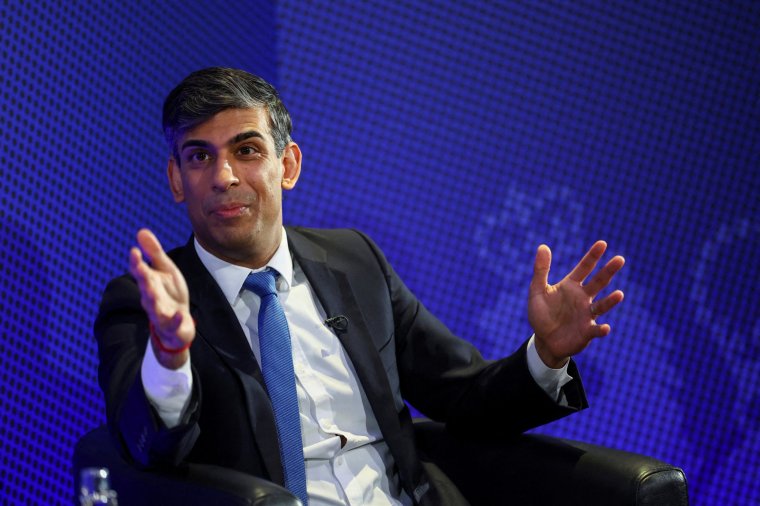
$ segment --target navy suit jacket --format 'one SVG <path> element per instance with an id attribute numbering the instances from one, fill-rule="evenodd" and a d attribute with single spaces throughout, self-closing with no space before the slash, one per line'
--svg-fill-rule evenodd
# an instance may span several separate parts
<path id="1" fill-rule="evenodd" d="M 569 372 L 575 379 L 563 388 L 570 406 L 561 408 L 540 389 L 528 372 L 524 345 L 512 355 L 498 361 L 486 361 L 471 344 L 456 337 L 414 297 L 370 239 L 357 231 L 287 228 L 290 251 L 303 270 L 328 316 L 345 315 L 350 322 L 345 330 L 335 332 L 351 360 L 386 441 L 395 460 L 404 490 L 420 504 L 434 504 L 440 500 L 422 467 L 414 442 L 411 418 L 404 399 L 428 417 L 445 422 L 449 430 L 464 437 L 487 434 L 495 438 L 512 435 L 556 419 L 588 406 L 579 377 L 572 361 Z M 179 466 L 194 462 L 230 467 L 283 484 L 283 476 L 273 415 L 262 374 L 232 308 L 196 254 L 192 241 L 169 253 L 186 278 L 198 333 L 190 349 L 194 386 L 190 404 L 177 428 L 167 429 L 146 398 L 139 373 L 148 335 L 148 320 L 140 305 L 139 291 L 133 279 L 126 275 L 113 280 L 106 288 L 95 325 L 100 360 L 99 381 L 104 392 L 110 430 L 126 456 L 142 466 Z"/>

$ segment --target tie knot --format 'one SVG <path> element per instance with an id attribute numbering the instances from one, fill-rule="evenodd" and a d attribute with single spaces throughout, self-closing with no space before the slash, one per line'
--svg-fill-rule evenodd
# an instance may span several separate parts
<path id="1" fill-rule="evenodd" d="M 274 270 L 268 268 L 262 271 L 250 273 L 246 279 L 243 285 L 246 289 L 252 291 L 262 298 L 269 294 L 277 294 L 275 282 L 277 274 Z"/>

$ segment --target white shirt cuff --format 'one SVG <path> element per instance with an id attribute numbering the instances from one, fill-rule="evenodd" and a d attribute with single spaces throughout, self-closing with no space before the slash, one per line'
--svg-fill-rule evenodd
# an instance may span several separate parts
<path id="1" fill-rule="evenodd" d="M 535 347 L 535 334 L 530 339 L 527 346 L 527 364 L 531 375 L 539 386 L 553 399 L 563 405 L 567 404 L 563 394 L 560 399 L 560 395 L 562 387 L 573 379 L 567 372 L 569 362 L 565 364 L 562 368 L 554 369 L 547 366 L 541 359 Z"/>
<path id="2" fill-rule="evenodd" d="M 147 397 L 156 410 L 158 414 L 168 428 L 172 428 L 179 425 L 179 421 L 190 400 L 193 385 L 190 358 L 178 369 L 174 370 L 166 368 L 159 363 L 154 353 L 153 348 L 149 339 L 142 363 L 141 374 L 144 389 Z"/>

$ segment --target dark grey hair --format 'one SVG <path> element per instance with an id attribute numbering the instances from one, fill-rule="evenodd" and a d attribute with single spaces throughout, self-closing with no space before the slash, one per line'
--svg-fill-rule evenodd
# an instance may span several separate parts
<path id="1" fill-rule="evenodd" d="M 274 141 L 277 157 L 281 156 L 285 147 L 291 140 L 292 123 L 288 112 L 274 87 L 263 79 L 243 70 L 219 67 L 210 67 L 193 72 L 171 91 L 164 101 L 162 123 L 165 138 L 175 159 L 179 162 L 176 142 L 184 133 L 206 121 L 221 111 L 232 108 L 252 108 L 265 107 L 269 115 L 269 128 Z"/>

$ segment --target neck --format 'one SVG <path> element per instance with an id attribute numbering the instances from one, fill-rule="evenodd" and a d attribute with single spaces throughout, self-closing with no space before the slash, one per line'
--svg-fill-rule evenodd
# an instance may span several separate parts
<path id="1" fill-rule="evenodd" d="M 211 247 L 204 242 L 200 237 L 196 236 L 197 240 L 204 249 L 216 257 L 228 263 L 252 269 L 258 269 L 265 266 L 271 259 L 279 248 L 282 237 L 282 229 L 281 227 L 267 239 L 257 236 L 250 244 L 227 248 Z"/>

